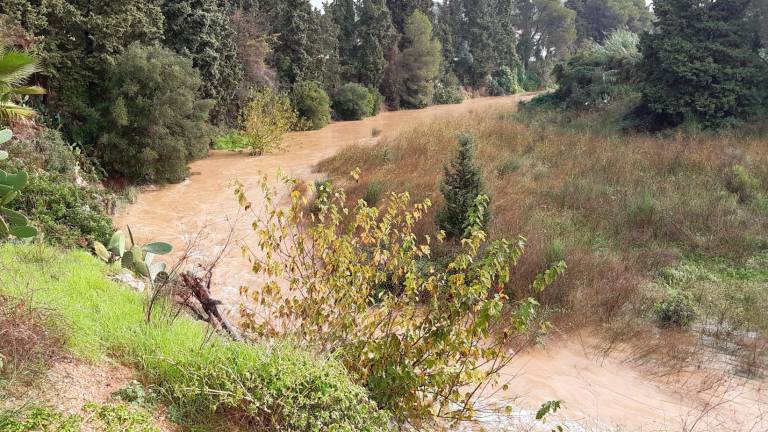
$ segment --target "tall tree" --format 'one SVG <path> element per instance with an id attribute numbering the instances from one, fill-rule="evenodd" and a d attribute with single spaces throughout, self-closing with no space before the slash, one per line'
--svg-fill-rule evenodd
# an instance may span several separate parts
<path id="1" fill-rule="evenodd" d="M 394 25 L 400 34 L 405 34 L 406 24 L 409 17 L 416 11 L 420 11 L 428 17 L 431 13 L 433 2 L 432 0 L 386 0 L 387 6 L 391 13 Z"/>
<path id="2" fill-rule="evenodd" d="M 751 0 L 655 0 L 654 9 L 658 19 L 654 33 L 645 33 L 641 39 L 642 60 L 640 66 L 642 77 L 641 90 L 645 106 L 666 124 L 675 125 L 689 119 L 696 119 L 706 127 L 717 128 L 745 119 L 754 114 L 759 103 L 758 96 L 767 73 L 766 66 L 759 58 L 759 22 L 747 12 Z"/>
<path id="3" fill-rule="evenodd" d="M 329 54 L 327 43 L 318 43 L 318 38 L 326 37 L 322 32 L 329 29 L 323 27 L 323 17 L 318 10 L 314 10 L 309 0 L 285 0 L 275 2 L 274 6 L 269 6 L 269 19 L 272 24 L 271 31 L 277 35 L 273 47 L 272 63 L 282 84 L 288 86 L 300 81 L 318 81 L 325 82 L 324 70 L 325 62 Z"/>
<path id="4" fill-rule="evenodd" d="M 493 4 L 494 0 L 474 0 L 471 7 L 467 6 L 465 9 L 466 15 L 466 28 L 464 32 L 473 61 L 470 68 L 471 72 L 470 81 L 473 85 L 479 86 L 484 82 L 493 70 L 496 65 L 497 52 L 494 43 L 493 31 L 495 30 L 494 6 Z"/>
<path id="5" fill-rule="evenodd" d="M 13 0 L 0 2 L 0 14 L 9 15 L 22 25 L 26 31 L 36 37 L 39 42 L 36 52 L 40 57 L 46 76 L 45 86 L 49 91 L 48 101 L 52 109 L 66 119 L 62 124 L 68 140 L 80 143 L 86 147 L 93 145 L 103 125 L 99 112 L 93 108 L 103 100 L 102 85 L 108 68 L 123 51 L 133 42 L 152 44 L 162 40 L 164 20 L 160 6 L 160 0 Z"/>
<path id="6" fill-rule="evenodd" d="M 357 14 L 355 0 L 334 0 L 325 5 L 325 12 L 337 28 L 338 34 L 338 52 L 340 60 L 340 73 L 342 81 L 351 81 L 356 74 L 355 59 L 355 55 L 358 43 L 356 34 L 357 24 Z"/>
<path id="7" fill-rule="evenodd" d="M 357 82 L 375 88 L 380 84 L 387 64 L 385 54 L 397 40 L 396 31 L 392 23 L 391 16 L 384 0 L 360 0 L 358 13 L 359 19 L 356 26 L 356 38 L 359 43 L 355 52 Z"/>
<path id="8" fill-rule="evenodd" d="M 579 41 L 586 41 L 591 40 L 600 43 L 614 30 L 621 28 L 626 28 L 631 31 L 638 34 L 651 28 L 653 17 L 652 13 L 644 0 L 567 0 L 565 5 L 576 12 L 576 25 Z"/>
<path id="9" fill-rule="evenodd" d="M 517 26 L 520 31 L 518 46 L 518 52 L 527 71 L 532 60 L 541 60 L 545 58 L 557 58 L 562 57 L 568 52 L 576 37 L 575 20 L 576 12 L 563 6 L 559 0 L 514 0 L 517 19 Z"/>
<path id="10" fill-rule="evenodd" d="M 234 95 L 243 74 L 243 68 L 238 59 L 238 50 L 232 24 L 226 10 L 219 5 L 219 0 L 165 0 L 162 9 L 165 20 L 165 45 L 180 54 L 191 59 L 195 68 L 199 70 L 202 84 L 200 91 L 203 98 L 215 100 L 216 104 L 211 112 L 212 119 L 217 122 L 224 121 L 230 104 L 234 102 Z"/>
<path id="11" fill-rule="evenodd" d="M 404 35 L 406 48 L 402 54 L 401 66 L 402 70 L 401 100 L 405 106 L 416 108 L 427 106 L 431 103 L 434 89 L 434 81 L 439 72 L 441 56 L 441 43 L 432 36 L 432 26 L 427 16 L 419 11 L 415 11 L 407 21 Z"/>

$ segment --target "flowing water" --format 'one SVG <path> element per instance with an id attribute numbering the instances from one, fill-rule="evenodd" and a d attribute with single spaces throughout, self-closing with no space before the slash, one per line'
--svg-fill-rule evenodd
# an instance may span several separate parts
<path id="1" fill-rule="evenodd" d="M 241 153 L 214 151 L 208 158 L 192 163 L 190 179 L 178 184 L 142 192 L 136 201 L 114 218 L 118 227 L 130 226 L 137 240 L 163 240 L 173 244 L 175 251 L 168 261 L 178 258 L 189 240 L 197 237 L 200 241 L 191 253 L 200 260 L 215 257 L 224 246 L 231 231 L 233 239 L 216 268 L 213 295 L 233 308 L 239 303 L 239 286 L 257 286 L 259 282 L 237 245 L 253 237 L 249 232 L 248 222 L 239 218 L 238 206 L 233 193 L 234 180 L 241 182 L 250 193 L 254 208 L 259 209 L 259 183 L 263 175 L 273 176 L 279 170 L 288 175 L 308 180 L 319 176 L 312 170 L 317 163 L 349 145 L 375 143 L 372 131 L 377 128 L 383 136 L 389 136 L 431 119 L 465 115 L 471 112 L 493 115 L 514 109 L 519 101 L 531 96 L 530 95 L 474 99 L 458 105 L 443 105 L 420 110 L 388 112 L 360 121 L 334 123 L 321 130 L 288 134 L 279 153 L 256 157 Z M 529 420 L 542 401 L 560 399 L 566 401 L 562 415 L 569 430 L 676 431 L 768 431 L 768 424 L 761 422 L 763 409 L 768 416 L 768 397 L 755 385 L 737 385 L 701 392 L 654 380 L 615 356 L 604 358 L 591 355 L 589 345 L 571 338 L 549 342 L 546 348 L 538 348 L 521 354 L 503 373 L 509 378 L 514 377 L 509 391 L 492 397 L 505 400 L 516 398 L 518 422 L 489 416 L 484 419 L 484 426 L 490 430 L 550 430 L 553 425 L 537 429 Z M 690 428 L 703 411 L 707 416 Z"/>

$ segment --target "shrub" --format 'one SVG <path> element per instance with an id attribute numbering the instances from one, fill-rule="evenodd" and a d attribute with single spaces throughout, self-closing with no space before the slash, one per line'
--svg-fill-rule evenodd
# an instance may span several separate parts
<path id="1" fill-rule="evenodd" d="M 214 139 L 213 148 L 217 150 L 239 150 L 252 147 L 251 143 L 247 136 L 242 131 L 231 131 L 221 135 Z"/>
<path id="2" fill-rule="evenodd" d="M 378 180 L 370 181 L 366 187 L 365 193 L 362 198 L 368 206 L 372 207 L 377 206 L 381 199 L 382 195 L 384 191 L 384 185 L 382 181 Z"/>
<path id="3" fill-rule="evenodd" d="M 738 164 L 734 165 L 727 171 L 725 180 L 727 190 L 732 193 L 736 194 L 741 202 L 749 202 L 759 197 L 760 195 L 761 185 L 760 180 L 752 176 L 744 166 Z"/>
<path id="4" fill-rule="evenodd" d="M 298 115 L 302 120 L 302 129 L 318 130 L 327 125 L 330 121 L 330 99 L 319 83 L 311 81 L 303 81 L 295 84 L 292 90 L 291 97 L 294 106 Z"/>
<path id="5" fill-rule="evenodd" d="M 280 207 L 274 197 L 282 186 L 271 188 L 264 178 L 262 183 L 267 209 L 251 224 L 261 250 L 252 254 L 253 270 L 266 281 L 262 289 L 247 292 L 259 308 L 258 319 L 245 310 L 241 318 L 256 339 L 280 336 L 289 337 L 340 360 L 360 384 L 368 388 L 374 401 L 394 414 L 396 422 L 422 425 L 429 430 L 437 418 L 464 420 L 473 417 L 477 390 L 492 385 L 495 376 L 511 359 L 508 344 L 525 334 L 536 317 L 535 302 L 530 299 L 510 304 L 501 288 L 509 278 L 510 270 L 523 252 L 524 240 L 485 243 L 481 217 L 472 218 L 465 241 L 457 247 L 456 256 L 444 265 L 430 267 L 430 238 L 419 240 L 412 228 L 427 214 L 429 202 L 410 205 L 408 193 L 391 194 L 380 210 L 361 201 L 353 208 L 347 207 L 345 191 L 335 188 L 329 205 L 317 216 L 304 213 L 305 196 L 294 192 L 289 208 Z M 536 278 L 533 290 L 539 292 L 565 269 L 562 263 Z M 486 214 L 487 199 L 478 199 L 474 215 Z M 246 209 L 251 205 L 240 186 L 237 191 L 239 201 Z M 276 289 L 278 280 L 289 283 Z"/>
<path id="6" fill-rule="evenodd" d="M 371 98 L 369 90 L 365 87 L 359 84 L 353 83 L 348 83 L 341 87 L 337 92 L 333 100 L 333 109 L 339 119 L 344 120 L 359 120 L 371 115 Z"/>
<path id="7" fill-rule="evenodd" d="M 518 84 L 517 77 L 507 66 L 502 66 L 492 74 L 490 88 L 490 94 L 494 96 L 511 95 L 519 92 L 522 90 Z"/>
<path id="8" fill-rule="evenodd" d="M 464 93 L 460 85 L 458 78 L 452 73 L 448 73 L 441 79 L 435 82 L 435 87 L 433 99 L 433 104 L 456 104 L 461 103 L 464 99 Z"/>
<path id="9" fill-rule="evenodd" d="M 498 169 L 499 175 L 504 176 L 511 174 L 518 171 L 521 167 L 521 163 L 515 158 L 511 157 L 506 159 L 503 163 Z"/>
<path id="10" fill-rule="evenodd" d="M 537 96 L 526 106 L 535 107 L 562 108 L 572 110 L 584 110 L 604 107 L 633 93 L 637 78 L 636 64 L 639 60 L 638 44 L 639 38 L 636 34 L 622 29 L 612 32 L 602 45 L 595 44 L 573 56 L 565 63 L 555 67 L 554 74 L 558 89 L 552 93 Z"/>
<path id="11" fill-rule="evenodd" d="M 68 248 L 88 245 L 94 241 L 106 241 L 113 231 L 112 219 L 107 215 L 107 209 L 114 205 L 114 196 L 102 187 L 89 184 L 62 174 L 47 172 L 39 169 L 31 173 L 23 194 L 8 204 L 11 209 L 24 213 L 39 230 L 46 242 Z M 18 172 L 20 164 L 5 165 L 4 169 L 9 172 Z"/>
<path id="12" fill-rule="evenodd" d="M 160 432 L 160 429 L 154 426 L 154 420 L 151 414 L 144 409 L 124 404 L 104 404 L 88 403 L 82 409 L 88 414 L 84 418 L 76 414 L 69 414 L 51 408 L 35 407 L 25 407 L 22 411 L 12 412 L 0 412 L 0 430 L 7 432 L 38 432 L 42 431 L 63 432 L 78 432 L 85 430 L 132 432 Z"/>
<path id="13" fill-rule="evenodd" d="M 459 138 L 459 149 L 449 168 L 448 166 L 444 166 L 444 177 L 440 185 L 440 190 L 444 199 L 444 203 L 437 213 L 436 217 L 438 227 L 445 232 L 449 238 L 459 238 L 464 235 L 469 223 L 470 212 L 475 207 L 477 198 L 486 193 L 480 169 L 475 163 L 475 137 L 470 134 L 462 134 Z M 482 221 L 481 226 L 485 229 L 490 219 L 490 215 L 487 211 L 481 215 Z"/>
<path id="14" fill-rule="evenodd" d="M 3 342 L 0 346 L 0 394 L 4 389 L 7 382 L 25 382 L 35 377 L 46 369 L 52 361 L 62 354 L 65 340 L 65 332 L 61 325 L 59 317 L 54 313 L 45 309 L 35 308 L 27 301 L 23 299 L 0 294 L 0 338 Z"/>
<path id="15" fill-rule="evenodd" d="M 74 147 L 66 143 L 59 131 L 51 129 L 45 129 L 31 137 L 17 139 L 9 142 L 4 148 L 10 155 L 12 159 L 22 161 L 26 167 L 39 169 L 68 176 L 73 178 L 79 174 L 80 157 Z"/>
<path id="16" fill-rule="evenodd" d="M 695 320 L 697 316 L 695 303 L 691 294 L 684 291 L 669 289 L 664 299 L 654 305 L 654 313 L 658 321 L 664 325 L 669 325 L 683 327 L 689 327 Z"/>
<path id="17" fill-rule="evenodd" d="M 105 106 L 106 132 L 99 138 L 98 149 L 103 167 L 112 174 L 137 182 L 179 182 L 187 176 L 187 162 L 206 155 L 210 139 L 207 134 L 207 117 L 213 101 L 201 100 L 198 95 L 200 79 L 190 60 L 158 46 L 145 46 L 134 44 L 117 58 L 107 77 L 105 101 L 109 101 Z"/>
<path id="18" fill-rule="evenodd" d="M 384 98 L 379 91 L 373 88 L 368 88 L 369 93 L 368 97 L 367 104 L 370 116 L 374 116 L 380 113 L 381 106 L 384 102 Z"/>
<path id="19" fill-rule="evenodd" d="M 387 429 L 387 415 L 376 408 L 363 388 L 352 383 L 343 366 L 336 361 L 321 358 L 283 341 L 241 343 L 211 334 L 205 326 L 190 317 L 180 316 L 174 320 L 156 319 L 149 325 L 145 321 L 145 297 L 107 279 L 108 266 L 83 251 L 65 252 L 49 247 L 14 245 L 0 246 L 0 265 L 5 271 L 0 274 L 0 292 L 15 295 L 24 290 L 33 289 L 35 305 L 42 304 L 57 311 L 76 331 L 70 335 L 67 345 L 75 354 L 96 361 L 108 355 L 115 360 L 135 367 L 144 382 L 157 388 L 160 396 L 185 423 L 202 422 L 208 424 L 214 416 L 239 419 L 255 430 L 294 430 L 383 431 Z M 164 316 L 169 312 L 155 309 Z"/>
<path id="20" fill-rule="evenodd" d="M 251 95 L 249 102 L 240 115 L 245 137 L 250 142 L 252 154 L 260 155 L 280 149 L 282 145 L 283 136 L 297 124 L 298 114 L 294 111 L 289 96 L 277 93 L 269 88 L 262 88 Z"/>

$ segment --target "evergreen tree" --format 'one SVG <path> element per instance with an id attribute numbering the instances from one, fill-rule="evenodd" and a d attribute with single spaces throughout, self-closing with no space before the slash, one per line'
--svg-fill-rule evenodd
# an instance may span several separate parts
<path id="1" fill-rule="evenodd" d="M 355 65 L 357 82 L 372 88 L 377 88 L 382 80 L 387 63 L 385 54 L 397 40 L 396 31 L 392 23 L 390 12 L 383 0 L 360 0 L 358 13 L 359 19 L 356 26 L 356 39 L 360 42 L 355 51 Z"/>
<path id="2" fill-rule="evenodd" d="M 478 197 L 486 194 L 481 171 L 474 161 L 475 153 L 475 140 L 472 134 L 462 134 L 459 138 L 459 146 L 457 154 L 451 162 L 450 167 L 444 166 L 444 177 L 440 185 L 440 190 L 445 200 L 436 215 L 436 221 L 439 229 L 443 230 L 448 238 L 459 238 L 463 236 L 467 226 L 469 213 L 475 208 L 475 203 Z M 483 226 L 486 227 L 491 216 L 487 213 L 483 215 L 484 221 Z"/>
<path id="3" fill-rule="evenodd" d="M 353 80 L 357 72 L 357 68 L 355 64 L 355 54 L 357 50 L 357 20 L 355 0 L 334 0 L 325 6 L 325 12 L 337 28 L 338 34 L 338 53 L 340 60 L 340 74 L 341 80 L 348 82 Z"/>
<path id="4" fill-rule="evenodd" d="M 521 62 L 517 53 L 517 36 L 515 30 L 515 19 L 514 8 L 511 0 L 495 0 L 492 38 L 492 42 L 495 49 L 495 60 L 494 69 L 504 66 L 508 67 L 515 72 L 521 67 Z"/>
<path id="5" fill-rule="evenodd" d="M 433 3 L 433 0 L 386 0 L 386 4 L 391 14 L 393 23 L 400 34 L 405 34 L 406 28 L 406 23 L 408 19 L 415 11 L 419 11 L 423 13 L 427 16 L 430 16 Z"/>
<path id="6" fill-rule="evenodd" d="M 746 12 L 751 0 L 708 1 L 690 0 L 656 0 L 654 7 L 657 16 L 656 31 L 644 34 L 641 39 L 642 60 L 639 68 L 643 79 L 640 87 L 645 107 L 655 116 L 655 122 L 670 125 L 679 124 L 688 119 L 695 119 L 710 128 L 718 128 L 747 118 L 755 113 L 760 102 L 757 98 L 767 70 L 759 58 L 759 41 L 758 22 Z"/>
<path id="7" fill-rule="evenodd" d="M 649 29 L 652 25 L 653 15 L 644 0 L 567 0 L 565 5 L 576 12 L 576 25 L 579 41 L 594 41 L 601 44 L 611 32 L 620 28 L 625 28 L 635 33 L 641 33 Z"/>
<path id="8" fill-rule="evenodd" d="M 495 21 L 493 4 L 493 0 L 474 0 L 471 7 L 466 8 L 467 21 L 466 38 L 471 55 L 473 59 L 469 78 L 472 85 L 481 86 L 496 66 L 497 47 L 494 44 L 493 32 L 495 28 Z"/>
<path id="9" fill-rule="evenodd" d="M 216 100 L 216 104 L 211 113 L 212 119 L 218 122 L 225 121 L 228 105 L 233 103 L 235 91 L 243 75 L 243 69 L 238 59 L 238 51 L 232 24 L 224 8 L 219 6 L 219 0 L 165 0 L 162 9 L 165 20 L 165 45 L 180 54 L 191 59 L 195 68 L 199 70 L 202 82 L 200 91 L 203 98 Z"/>
<path id="10" fill-rule="evenodd" d="M 432 37 L 432 26 L 427 16 L 419 11 L 415 11 L 406 23 L 405 42 L 406 48 L 403 52 L 401 61 L 402 77 L 402 82 L 400 94 L 402 103 L 407 107 L 417 108 L 426 106 L 431 103 L 434 89 L 434 80 L 439 75 L 441 47 L 440 42 Z"/>
<path id="11" fill-rule="evenodd" d="M 269 21 L 273 24 L 271 30 L 277 37 L 273 46 L 272 63 L 282 84 L 289 86 L 300 81 L 318 81 L 327 82 L 324 73 L 324 67 L 327 56 L 331 54 L 327 43 L 318 43 L 318 38 L 323 38 L 327 36 L 328 27 L 323 28 L 323 17 L 318 11 L 314 10 L 309 0 L 283 0 L 269 7 Z M 321 33 L 325 30 L 326 34 Z"/>

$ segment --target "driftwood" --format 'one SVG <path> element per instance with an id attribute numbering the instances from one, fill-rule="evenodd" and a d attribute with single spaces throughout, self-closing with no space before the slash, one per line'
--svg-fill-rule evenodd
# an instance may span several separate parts
<path id="1" fill-rule="evenodd" d="M 180 275 L 184 285 L 188 290 L 190 295 L 185 299 L 184 304 L 200 319 L 217 328 L 220 328 L 227 332 L 233 340 L 240 341 L 241 337 L 236 328 L 219 312 L 218 307 L 223 303 L 211 297 L 210 292 L 211 277 L 206 277 L 206 281 L 190 272 L 185 272 Z M 189 302 L 189 297 L 194 297 L 202 308 L 202 312 Z"/>

